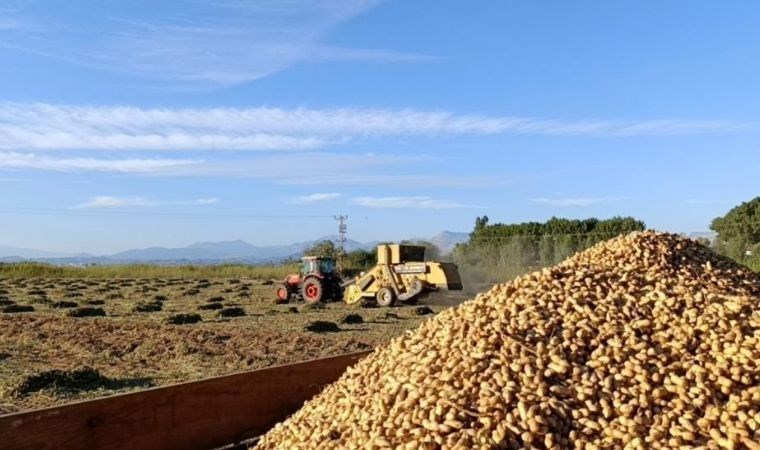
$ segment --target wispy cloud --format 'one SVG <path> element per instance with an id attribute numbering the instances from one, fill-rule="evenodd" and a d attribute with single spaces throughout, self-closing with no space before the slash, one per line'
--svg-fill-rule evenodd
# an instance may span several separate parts
<path id="1" fill-rule="evenodd" d="M 524 176 L 490 175 L 437 175 L 431 171 L 430 165 L 440 160 L 428 155 L 410 155 L 359 153 L 349 154 L 340 153 L 302 152 L 260 155 L 244 158 L 217 158 L 213 155 L 202 159 L 174 158 L 141 158 L 127 159 L 83 157 L 57 157 L 28 153 L 0 152 L 0 171 L 32 170 L 71 173 L 99 172 L 168 177 L 244 178 L 265 180 L 281 184 L 300 186 L 395 186 L 407 184 L 429 188 L 451 187 L 456 188 L 474 188 L 508 186 L 524 178 Z M 415 167 L 419 163 L 426 163 L 425 173 L 395 173 L 400 168 Z M 312 199 L 295 199 L 295 201 L 309 201 Z M 316 173 L 311 167 L 321 167 Z M 6 178 L 13 181 L 19 178 Z"/>
<path id="2" fill-rule="evenodd" d="M 0 150 L 149 150 L 160 151 L 183 150 L 226 150 L 249 151 L 307 150 L 350 141 L 361 137 L 478 135 L 527 134 L 562 136 L 646 136 L 729 132 L 752 124 L 720 120 L 661 120 L 625 121 L 610 120 L 566 121 L 526 118 L 459 115 L 452 112 L 347 108 L 330 109 L 230 108 L 146 108 L 111 106 L 80 106 L 44 104 L 0 103 Z"/>
<path id="3" fill-rule="evenodd" d="M 602 203 L 607 203 L 625 199 L 622 197 L 556 197 L 552 198 L 542 197 L 540 198 L 535 198 L 531 199 L 531 202 L 545 204 L 557 207 L 586 207 Z"/>
<path id="4" fill-rule="evenodd" d="M 174 0 L 170 10 L 144 5 L 138 0 L 135 7 L 128 10 L 110 7 L 106 4 L 87 2 L 76 22 L 66 15 L 53 12 L 44 27 L 34 33 L 20 35 L 9 40 L 9 44 L 20 50 L 62 59 L 93 68 L 194 84 L 229 85 L 247 82 L 268 76 L 298 64 L 329 61 L 360 61 L 393 62 L 418 59 L 425 57 L 390 50 L 335 47 L 323 43 L 327 33 L 339 25 L 369 11 L 381 2 L 376 0 L 341 0 L 319 1 L 301 0 L 225 1 L 201 2 L 194 0 Z M 66 4 L 73 8 L 83 0 L 71 0 Z"/>
<path id="5" fill-rule="evenodd" d="M 185 201 L 168 202 L 165 204 L 184 205 L 209 205 L 218 203 L 221 200 L 217 197 L 204 197 L 193 200 Z"/>
<path id="6" fill-rule="evenodd" d="M 0 16 L 0 31 L 7 31 L 20 30 L 23 26 L 23 22 L 18 19 L 10 17 L 4 17 Z"/>
<path id="7" fill-rule="evenodd" d="M 17 8 L 12 8 L 4 6 L 0 6 L 0 32 L 6 33 L 14 33 L 15 36 L 17 32 L 27 31 L 31 31 L 36 29 L 34 21 L 21 14 Z M 0 35 L 0 46 L 2 46 L 4 36 Z"/>
<path id="8" fill-rule="evenodd" d="M 130 207 L 150 207 L 166 205 L 208 205 L 218 203 L 219 199 L 216 197 L 207 197 L 190 200 L 170 201 L 158 201 L 149 199 L 142 197 L 127 197 L 105 196 L 95 196 L 85 202 L 75 206 L 71 209 L 104 209 Z"/>
<path id="9" fill-rule="evenodd" d="M 441 209 L 464 208 L 484 208 L 481 206 L 470 205 L 448 200 L 434 198 L 426 196 L 411 196 L 407 197 L 357 197 L 352 199 L 351 203 L 361 206 L 372 208 L 403 208 L 426 209 L 433 209 L 437 210 Z"/>
<path id="10" fill-rule="evenodd" d="M 316 193 L 312 194 L 293 197 L 289 199 L 289 203 L 298 204 L 311 204 L 335 200 L 341 197 L 343 195 L 340 193 Z"/>
<path id="11" fill-rule="evenodd" d="M 105 172 L 168 177 L 246 178 L 271 181 L 282 184 L 310 186 L 323 185 L 389 185 L 396 186 L 401 183 L 414 183 L 428 187 L 475 187 L 503 185 L 508 181 L 503 177 L 472 176 L 446 177 L 436 176 L 428 171 L 424 174 L 388 175 L 387 171 L 395 172 L 395 168 L 412 166 L 418 163 L 430 164 L 438 160 L 434 157 L 422 154 L 410 155 L 363 153 L 330 153 L 308 152 L 246 155 L 242 158 L 218 157 L 214 155 L 201 159 L 173 158 L 140 158 L 134 159 L 62 157 L 13 152 L 0 152 L 0 171 L 33 170 L 79 173 L 86 172 Z M 314 171 L 312 167 L 319 167 L 320 171 Z"/>
<path id="12" fill-rule="evenodd" d="M 103 196 L 96 196 L 85 202 L 73 207 L 73 209 L 95 209 L 108 208 L 131 207 L 136 207 L 155 206 L 159 203 L 140 197 L 125 197 Z"/>
<path id="13" fill-rule="evenodd" d="M 413 185 L 428 188 L 439 188 L 443 187 L 460 188 L 502 187 L 514 184 L 515 179 L 526 177 L 511 177 L 503 175 L 496 176 L 488 175 L 457 176 L 447 175 L 436 175 L 427 170 L 423 173 L 409 174 L 397 174 L 372 172 L 366 171 L 367 167 L 357 164 L 354 171 L 350 173 L 330 171 L 318 174 L 311 174 L 305 173 L 298 177 L 294 177 L 291 173 L 279 179 L 282 184 L 310 186 L 314 185 L 335 186 L 349 185 L 354 186 L 380 186 L 397 187 L 401 185 Z"/>
<path id="14" fill-rule="evenodd" d="M 204 164 L 204 159 L 105 159 L 76 157 L 72 158 L 57 158 L 30 153 L 0 152 L 0 170 L 9 169 L 27 169 L 66 172 L 104 172 L 157 174 L 168 173 L 191 166 Z"/>

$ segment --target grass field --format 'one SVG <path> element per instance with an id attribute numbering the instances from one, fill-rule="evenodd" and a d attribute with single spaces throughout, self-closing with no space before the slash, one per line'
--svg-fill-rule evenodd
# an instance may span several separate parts
<path id="1" fill-rule="evenodd" d="M 0 414 L 183 381 L 371 348 L 413 327 L 444 307 L 430 304 L 430 311 L 420 310 L 421 305 L 407 305 L 391 308 L 365 308 L 332 302 L 319 309 L 302 303 L 275 306 L 271 286 L 261 271 L 247 277 L 200 277 L 201 270 L 171 268 L 173 277 L 158 276 L 166 268 L 133 266 L 129 269 L 146 277 L 109 278 L 108 268 L 54 268 L 58 277 L 22 277 L 23 270 L 0 278 Z M 338 332 L 308 332 L 305 327 L 317 321 L 332 322 L 338 326 Z M 238 266 L 213 268 L 218 275 L 237 270 Z M 35 273 L 36 265 L 25 269 Z M 456 303 L 462 296 L 448 299 Z"/>
<path id="2" fill-rule="evenodd" d="M 256 265 L 234 264 L 210 265 L 178 265 L 166 266 L 147 264 L 119 265 L 104 265 L 80 267 L 76 266 L 61 266 L 32 262 L 28 263 L 18 263 L 0 264 L 0 278 L 6 277 L 15 278 L 77 278 L 97 279 L 114 278 L 136 278 L 145 279 L 168 278 L 197 279 L 210 278 L 214 279 L 225 278 L 248 278 L 257 280 L 274 279 L 284 279 L 287 274 L 297 272 L 298 264 Z"/>

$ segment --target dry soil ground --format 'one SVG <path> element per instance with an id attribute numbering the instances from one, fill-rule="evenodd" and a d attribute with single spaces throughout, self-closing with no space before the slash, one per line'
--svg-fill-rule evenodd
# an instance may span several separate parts
<path id="1" fill-rule="evenodd" d="M 406 305 L 390 308 L 369 308 L 333 303 L 316 308 L 302 304 L 274 305 L 272 287 L 260 281 L 241 279 L 199 280 L 187 279 L 31 279 L 0 279 L 0 414 L 194 379 L 367 349 L 419 324 L 426 316 L 421 305 Z M 465 294 L 450 293 L 441 301 L 421 301 L 435 314 L 448 305 L 462 300 Z M 341 329 L 335 332 L 309 332 L 304 327 L 315 321 L 333 321 Z M 199 314 L 200 322 L 175 324 L 169 322 L 179 314 Z M 348 314 L 360 314 L 363 323 L 343 323 Z"/>

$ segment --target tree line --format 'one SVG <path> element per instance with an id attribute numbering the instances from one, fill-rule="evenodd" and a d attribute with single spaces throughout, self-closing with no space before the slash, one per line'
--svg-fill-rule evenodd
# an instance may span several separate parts
<path id="1" fill-rule="evenodd" d="M 716 251 L 737 261 L 748 266 L 756 271 L 760 271 L 760 195 L 733 208 L 724 215 L 713 220 L 709 228 L 718 234 L 713 246 Z"/>
<path id="2" fill-rule="evenodd" d="M 604 240 L 623 234 L 647 229 L 645 223 L 632 217 L 614 217 L 607 219 L 590 218 L 579 220 L 553 217 L 545 222 L 501 223 L 491 223 L 488 216 L 476 217 L 468 242 L 457 245 L 451 255 L 443 255 L 435 245 L 426 241 L 405 241 L 401 242 L 426 246 L 426 260 L 452 260 L 457 263 L 465 279 L 471 282 L 501 282 L 531 271 L 556 264 L 576 253 Z M 713 220 L 710 228 L 718 234 L 714 240 L 702 239 L 703 244 L 711 247 L 716 251 L 756 270 L 760 270 L 760 196 L 732 208 L 726 215 Z M 376 263 L 376 253 L 374 249 L 368 250 L 359 249 L 345 253 L 344 262 L 347 276 L 373 267 Z M 320 241 L 305 251 L 305 255 L 338 257 L 338 249 L 332 241 Z"/>
<path id="3" fill-rule="evenodd" d="M 481 282 L 496 282 L 503 281 L 533 270 L 556 264 L 577 252 L 604 240 L 634 231 L 645 230 L 645 223 L 631 217 L 615 217 L 603 220 L 592 218 L 582 220 L 558 218 L 554 217 L 545 222 L 528 222 L 512 224 L 490 223 L 488 216 L 476 217 L 475 225 L 468 242 L 457 246 L 452 254 L 466 280 Z"/>

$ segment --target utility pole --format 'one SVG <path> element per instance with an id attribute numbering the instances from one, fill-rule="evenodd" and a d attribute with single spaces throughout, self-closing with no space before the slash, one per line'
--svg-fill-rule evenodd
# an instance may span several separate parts
<path id="1" fill-rule="evenodd" d="M 337 270 L 339 275 L 343 277 L 345 246 L 347 231 L 347 225 L 348 215 L 338 215 L 333 217 L 339 223 L 338 232 L 338 253 Z"/>

